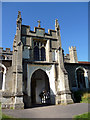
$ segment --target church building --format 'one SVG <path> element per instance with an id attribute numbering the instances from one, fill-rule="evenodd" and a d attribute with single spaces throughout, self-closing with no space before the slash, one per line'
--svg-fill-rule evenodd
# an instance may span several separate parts
<path id="1" fill-rule="evenodd" d="M 40 22 L 39 20 L 38 23 L 38 27 L 34 27 L 34 31 L 30 30 L 30 26 L 22 24 L 21 12 L 19 10 L 18 12 L 17 23 L 16 34 L 14 38 L 13 45 L 13 51 L 10 50 L 10 48 L 6 48 L 6 50 L 3 50 L 3 48 L 0 48 L 0 100 L 2 104 L 2 108 L 9 108 L 19 109 L 28 108 L 32 106 L 33 105 L 50 104 L 54 105 L 59 104 L 67 104 L 74 103 L 72 92 L 75 91 L 85 89 L 89 89 L 90 87 L 90 62 L 82 62 L 78 61 L 76 47 L 71 46 L 70 48 L 69 46 L 69 54 L 64 55 L 64 51 L 61 44 L 60 28 L 57 18 L 55 21 L 55 30 L 49 29 L 48 28 L 48 33 L 45 33 L 45 29 L 41 27 Z"/>

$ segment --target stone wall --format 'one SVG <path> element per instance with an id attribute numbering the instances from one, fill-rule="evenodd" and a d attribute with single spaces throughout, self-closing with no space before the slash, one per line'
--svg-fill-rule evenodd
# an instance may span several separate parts
<path id="1" fill-rule="evenodd" d="M 5 51 L 3 47 L 0 47 L 0 60 L 12 60 L 12 50 L 11 52 L 10 48 L 6 48 Z"/>
<path id="2" fill-rule="evenodd" d="M 65 63 L 65 68 L 68 73 L 69 82 L 70 86 L 70 88 L 71 90 L 73 86 L 73 88 L 76 87 L 77 87 L 76 79 L 75 72 L 76 68 L 80 67 L 84 68 L 87 72 L 88 76 L 89 86 L 90 88 L 90 64 L 86 64 L 74 63 Z"/>

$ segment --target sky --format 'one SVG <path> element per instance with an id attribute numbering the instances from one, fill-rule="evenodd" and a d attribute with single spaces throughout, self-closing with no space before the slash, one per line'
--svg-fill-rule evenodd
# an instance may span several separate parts
<path id="1" fill-rule="evenodd" d="M 88 61 L 88 2 L 3 2 L 2 5 L 2 47 L 6 48 L 10 47 L 12 51 L 13 40 L 16 33 L 16 21 L 18 13 L 18 11 L 21 11 L 22 19 L 22 24 L 29 25 L 31 30 L 34 30 L 34 27 L 38 26 L 38 25 L 37 21 L 40 20 L 41 22 L 41 26 L 43 29 L 44 27 L 47 34 L 48 30 L 49 29 L 55 29 L 55 19 L 59 19 L 58 20 L 60 27 L 61 38 L 62 48 L 64 49 L 64 53 L 67 54 L 69 53 L 69 49 L 68 51 L 69 46 L 76 46 L 77 51 L 78 61 Z"/>

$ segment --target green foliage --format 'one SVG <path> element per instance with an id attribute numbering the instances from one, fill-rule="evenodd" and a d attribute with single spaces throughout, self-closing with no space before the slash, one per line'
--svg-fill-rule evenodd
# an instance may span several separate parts
<path id="1" fill-rule="evenodd" d="M 4 120 L 4 118 L 12 118 L 10 116 L 3 114 L 2 115 L 2 120 Z"/>
<path id="2" fill-rule="evenodd" d="M 81 99 L 81 103 L 90 103 L 90 93 L 84 93 Z"/>
<path id="3" fill-rule="evenodd" d="M 74 102 L 77 103 L 90 103 L 90 91 L 83 91 L 79 90 L 79 91 L 74 92 L 74 99 L 75 97 Z"/>
<path id="4" fill-rule="evenodd" d="M 15 109 L 12 107 L 10 107 L 10 109 Z"/>
<path id="5" fill-rule="evenodd" d="M 10 116 L 3 114 L 2 115 L 2 119 L 0 120 L 32 120 L 28 118 L 14 118 Z"/>
<path id="6" fill-rule="evenodd" d="M 74 119 L 72 120 L 90 120 L 90 112 L 86 113 L 80 115 L 74 116 Z"/>

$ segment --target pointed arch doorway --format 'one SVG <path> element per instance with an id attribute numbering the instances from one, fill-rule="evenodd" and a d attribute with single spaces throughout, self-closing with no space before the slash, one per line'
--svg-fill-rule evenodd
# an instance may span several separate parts
<path id="1" fill-rule="evenodd" d="M 41 92 L 45 90 L 45 91 L 50 93 L 50 88 L 49 79 L 45 71 L 44 71 L 40 69 L 36 70 L 32 75 L 31 80 L 31 104 L 33 105 L 42 104 L 40 96 Z"/>

